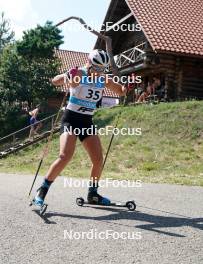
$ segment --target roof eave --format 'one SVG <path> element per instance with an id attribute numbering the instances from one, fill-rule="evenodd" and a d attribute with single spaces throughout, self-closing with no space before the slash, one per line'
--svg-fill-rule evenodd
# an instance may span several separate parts
<path id="1" fill-rule="evenodd" d="M 203 55 L 190 53 L 178 52 L 166 50 L 160 49 L 156 49 L 157 54 L 167 54 L 177 56 L 187 57 L 191 57 L 196 58 L 203 59 Z"/>
<path id="2" fill-rule="evenodd" d="M 110 16 L 110 14 L 116 5 L 118 3 L 115 1 L 111 1 L 107 10 L 106 16 L 105 17 L 103 21 L 103 25 L 102 23 L 103 26 L 107 20 Z M 99 41 L 101 41 L 100 37 L 99 39 L 98 37 L 94 46 L 94 49 L 96 49 L 96 48 L 99 43 Z M 100 32 L 101 34 L 101 29 Z"/>

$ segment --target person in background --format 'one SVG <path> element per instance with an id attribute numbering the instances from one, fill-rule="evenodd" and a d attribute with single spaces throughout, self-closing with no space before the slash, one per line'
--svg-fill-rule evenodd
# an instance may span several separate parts
<path id="1" fill-rule="evenodd" d="M 27 101 L 23 101 L 25 102 L 22 102 L 22 104 L 21 108 L 22 112 L 28 114 L 29 112 L 29 106 Z"/>
<path id="2" fill-rule="evenodd" d="M 40 135 L 37 133 L 38 131 L 42 126 L 42 124 L 37 120 L 37 116 L 39 112 L 39 107 L 36 108 L 32 111 L 29 112 L 30 117 L 31 115 L 30 119 L 30 123 L 31 127 L 29 136 L 29 140 L 32 140 L 33 139 L 35 135 Z"/>
<path id="3" fill-rule="evenodd" d="M 127 98 L 125 98 L 125 102 L 126 101 L 125 103 L 130 103 L 133 102 L 134 104 L 135 98 L 135 86 L 136 88 L 135 77 L 136 77 L 135 73 L 133 73 L 127 77 L 129 78 L 128 82 L 126 82 L 125 86 L 127 90 Z"/>
<path id="4" fill-rule="evenodd" d="M 137 103 L 144 103 L 146 102 L 146 98 L 150 95 L 151 89 L 151 84 L 152 83 L 148 82 L 147 87 L 143 82 L 143 90 L 137 101 Z"/>
<path id="5" fill-rule="evenodd" d="M 139 99 L 141 95 L 144 91 L 144 82 L 141 82 L 140 85 L 139 83 L 135 89 L 135 101 L 136 103 Z"/>
<path id="6" fill-rule="evenodd" d="M 156 96 L 157 94 L 158 99 L 159 99 L 163 98 L 165 93 L 164 86 L 164 85 L 161 81 L 161 79 L 156 76 L 153 77 L 153 81 L 155 92 Z"/>
<path id="7" fill-rule="evenodd" d="M 150 96 L 155 94 L 155 86 L 154 81 L 150 81 L 148 82 L 147 91 L 147 96 Z"/>

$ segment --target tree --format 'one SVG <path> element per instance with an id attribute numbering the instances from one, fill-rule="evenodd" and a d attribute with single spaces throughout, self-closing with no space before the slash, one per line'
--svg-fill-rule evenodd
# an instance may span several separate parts
<path id="1" fill-rule="evenodd" d="M 34 29 L 29 30 L 24 33 L 22 41 L 18 41 L 16 46 L 18 55 L 21 57 L 21 60 L 24 65 L 24 71 L 23 73 L 26 77 L 26 83 L 24 83 L 24 88 L 27 92 L 29 105 L 34 102 L 37 103 L 44 101 L 46 101 L 49 96 L 53 94 L 55 90 L 53 86 L 50 82 L 50 80 L 54 75 L 58 73 L 59 62 L 54 55 L 54 49 L 58 48 L 63 42 L 63 36 L 59 34 L 62 32 L 50 22 L 48 21 L 43 27 L 39 25 Z"/>
<path id="2" fill-rule="evenodd" d="M 45 26 L 43 27 L 39 25 L 34 29 L 29 30 L 24 33 L 22 40 L 6 47 L 2 53 L 0 71 L 0 86 L 4 90 L 0 92 L 1 97 L 8 102 L 9 106 L 15 101 L 28 101 L 29 105 L 36 104 L 47 101 L 47 98 L 55 93 L 55 89 L 50 82 L 51 78 L 58 73 L 59 62 L 54 53 L 54 49 L 59 47 L 59 45 L 63 43 L 62 38 L 64 37 L 60 35 L 60 30 L 54 26 L 53 26 L 51 22 L 46 22 Z"/>
<path id="3" fill-rule="evenodd" d="M 18 41 L 17 44 L 17 49 L 19 54 L 29 59 L 35 59 L 33 60 L 42 59 L 48 59 L 53 58 L 54 54 L 54 48 L 58 48 L 62 43 L 63 45 L 63 36 L 59 34 L 62 32 L 56 27 L 52 25 L 52 22 L 48 21 L 47 21 L 43 27 L 39 25 L 34 29 L 28 30 L 29 31 L 24 31 L 24 33 L 22 41 Z"/>
<path id="4" fill-rule="evenodd" d="M 9 43 L 13 41 L 14 35 L 14 30 L 13 32 L 10 28 L 10 25 L 9 20 L 5 19 L 4 14 L 4 13 L 3 11 L 0 15 L 0 53 L 1 53 L 4 47 Z"/>
<path id="5" fill-rule="evenodd" d="M 1 55 L 0 76 L 0 126 L 1 128 L 0 133 L 0 137 L 15 130 L 20 128 L 26 124 L 26 117 L 24 117 L 24 123 L 22 123 L 21 112 L 21 102 L 26 100 L 26 92 L 23 88 L 23 80 L 26 81 L 26 79 L 23 75 L 23 65 L 17 53 L 15 44 L 12 44 L 5 46 Z"/>
<path id="6" fill-rule="evenodd" d="M 27 100 L 30 106 L 40 103 L 46 102 L 49 97 L 50 96 L 56 93 L 55 87 L 51 84 L 50 79 L 57 74 L 58 74 L 59 62 L 55 56 L 54 49 L 58 48 L 63 42 L 63 36 L 60 35 L 60 31 L 57 27 L 53 26 L 51 22 L 47 22 L 44 27 L 39 25 L 34 29 L 29 30 L 24 33 L 22 40 L 6 46 L 4 48 L 1 55 L 0 74 L 0 125 L 8 114 L 12 117 L 12 112 L 15 113 L 15 122 L 20 116 L 20 103 Z M 5 133 L 10 132 L 10 129 L 5 129 Z M 1 125 L 1 129 L 5 126 Z"/>

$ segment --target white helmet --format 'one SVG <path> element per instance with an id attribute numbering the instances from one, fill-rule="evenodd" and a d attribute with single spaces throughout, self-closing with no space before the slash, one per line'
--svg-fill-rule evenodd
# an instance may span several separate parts
<path id="1" fill-rule="evenodd" d="M 107 68 L 106 67 L 109 65 L 110 59 L 108 55 L 105 51 L 98 49 L 96 49 L 91 52 L 90 53 L 88 58 L 90 63 L 91 63 L 91 65 L 95 66 Z"/>

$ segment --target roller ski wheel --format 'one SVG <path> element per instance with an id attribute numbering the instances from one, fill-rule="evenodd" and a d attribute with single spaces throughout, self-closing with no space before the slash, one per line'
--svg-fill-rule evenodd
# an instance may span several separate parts
<path id="1" fill-rule="evenodd" d="M 130 211 L 135 211 L 136 207 L 136 205 L 134 201 L 133 200 L 129 201 L 125 202 L 127 203 L 117 202 L 111 202 L 109 205 L 90 203 L 89 202 L 84 200 L 84 198 L 80 197 L 79 196 L 76 200 L 76 203 L 77 205 L 82 207 L 84 205 L 93 206 L 91 205 L 106 207 L 115 207 L 126 208 Z"/>
<path id="2" fill-rule="evenodd" d="M 136 205 L 134 201 L 133 200 L 131 201 L 127 201 L 126 203 L 126 207 L 127 207 L 129 211 L 135 211 L 136 207 Z"/>
<path id="3" fill-rule="evenodd" d="M 35 206 L 38 210 L 39 208 L 39 215 L 42 216 L 44 215 L 47 209 L 48 205 L 49 204 L 45 204 L 45 203 L 41 205 L 36 204 L 34 198 L 29 204 L 29 206 Z"/>
<path id="4" fill-rule="evenodd" d="M 76 204 L 79 206 L 83 206 L 85 202 L 85 200 L 81 197 L 80 197 L 76 199 Z"/>
<path id="5" fill-rule="evenodd" d="M 47 209 L 48 205 L 46 204 L 44 204 L 41 208 L 39 214 L 40 212 L 40 214 L 42 217 L 45 213 Z"/>

